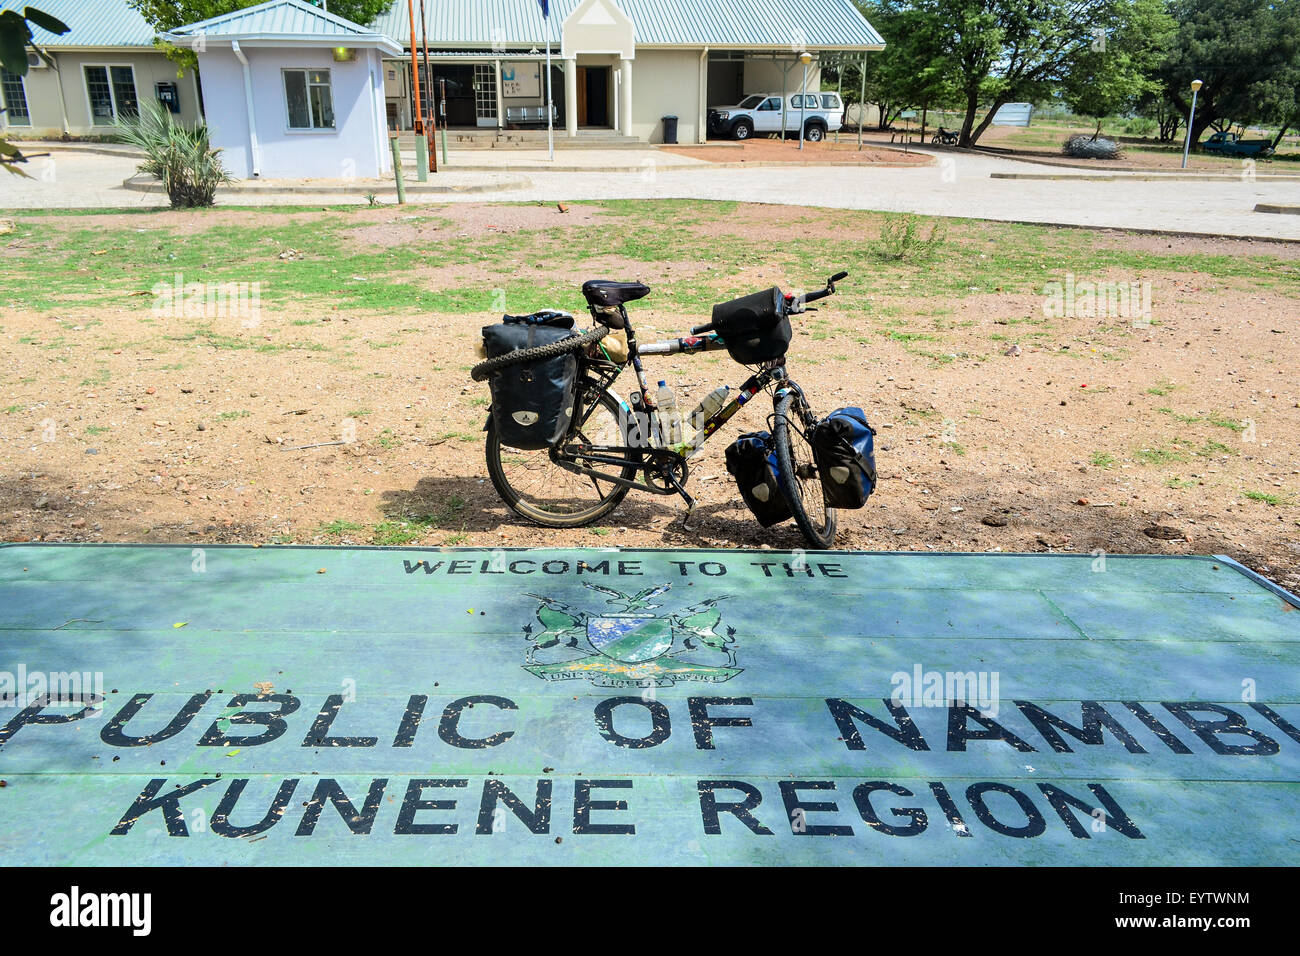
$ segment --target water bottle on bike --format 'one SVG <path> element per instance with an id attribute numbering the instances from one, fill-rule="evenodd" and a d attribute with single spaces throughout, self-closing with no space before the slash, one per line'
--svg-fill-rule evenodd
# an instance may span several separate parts
<path id="1" fill-rule="evenodd" d="M 681 444 L 683 431 L 681 418 L 677 410 L 675 392 L 662 380 L 658 382 L 657 403 L 660 416 L 661 439 L 660 446 L 672 448 Z"/>

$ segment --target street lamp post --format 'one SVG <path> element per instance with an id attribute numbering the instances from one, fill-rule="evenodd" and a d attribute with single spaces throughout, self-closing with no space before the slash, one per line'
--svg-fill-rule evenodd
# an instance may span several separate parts
<path id="1" fill-rule="evenodd" d="M 800 134 L 799 145 L 801 151 L 804 147 L 804 140 L 808 74 L 808 68 L 812 58 L 809 52 L 805 51 L 799 54 L 799 60 L 803 65 L 803 77 L 801 91 Z"/>
<path id="2" fill-rule="evenodd" d="M 1182 168 L 1186 168 L 1187 164 L 1197 99 L 1198 92 L 1203 84 L 1201 79 L 1194 79 L 1191 84 L 1191 89 L 1193 93 L 1193 99 L 1190 109 L 1183 157 L 1182 162 Z"/>

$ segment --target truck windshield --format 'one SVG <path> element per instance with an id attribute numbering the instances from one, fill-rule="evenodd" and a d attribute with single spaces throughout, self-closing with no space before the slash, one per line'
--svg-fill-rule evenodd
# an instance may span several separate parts
<path id="1" fill-rule="evenodd" d="M 747 97 L 739 104 L 739 108 L 746 109 L 754 109 L 762 102 L 764 97 L 761 95 L 752 95 Z"/>

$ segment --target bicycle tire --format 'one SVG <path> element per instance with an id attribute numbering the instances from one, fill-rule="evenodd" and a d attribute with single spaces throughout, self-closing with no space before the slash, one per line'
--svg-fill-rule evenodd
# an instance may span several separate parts
<path id="1" fill-rule="evenodd" d="M 807 447 L 807 458 L 812 461 L 812 451 L 803 435 L 797 432 L 790 424 L 796 392 L 791 391 L 781 396 L 776 403 L 773 425 L 773 435 L 779 468 L 778 483 L 787 500 L 796 523 L 805 538 L 814 549 L 827 550 L 833 547 L 837 521 L 835 509 L 825 504 L 824 495 L 822 499 L 825 519 L 820 527 L 815 519 L 809 515 L 804 498 L 805 489 L 798 476 L 800 465 L 799 456 L 795 455 L 794 443 L 798 442 Z M 821 493 L 820 477 L 806 479 Z"/>
<path id="2" fill-rule="evenodd" d="M 541 526 L 556 528 L 575 528 L 590 524 L 608 515 L 622 502 L 630 489 L 624 486 L 611 485 L 609 492 L 601 495 L 600 501 L 588 508 L 571 512 L 554 512 L 540 507 L 512 484 L 502 462 L 502 449 L 493 420 L 489 420 L 485 452 L 489 477 L 498 494 L 509 508 L 521 517 Z M 597 391 L 591 402 L 601 405 L 616 421 L 621 413 L 619 403 L 606 392 Z M 630 480 L 636 478 L 637 470 L 635 466 L 629 465 L 620 470 L 621 477 Z"/>
<path id="3" fill-rule="evenodd" d="M 515 350 L 476 364 L 471 370 L 471 378 L 475 381 L 484 381 L 492 374 L 504 368 L 519 364 L 541 361 L 584 349 L 604 337 L 609 330 L 603 327 L 597 327 L 580 336 L 561 340 L 544 346 Z"/>

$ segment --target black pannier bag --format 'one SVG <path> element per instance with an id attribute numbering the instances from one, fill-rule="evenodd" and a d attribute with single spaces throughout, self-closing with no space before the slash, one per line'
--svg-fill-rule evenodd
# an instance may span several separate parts
<path id="1" fill-rule="evenodd" d="M 783 357 L 787 352 L 792 336 L 792 330 L 786 311 L 784 297 L 779 288 L 773 287 L 767 290 L 715 305 L 712 312 L 712 322 L 717 333 L 722 339 L 732 359 L 741 364 L 752 365 Z"/>
<path id="2" fill-rule="evenodd" d="M 574 412 L 578 366 L 577 353 L 567 354 L 535 363 L 510 365 L 492 374 L 489 380 L 492 399 L 491 413 L 499 440 L 504 445 L 522 450 L 539 450 L 553 445 L 566 435 Z M 575 336 L 570 318 L 566 328 L 563 321 L 554 324 L 531 322 L 507 315 L 505 324 L 483 327 L 484 346 L 488 357 L 494 358 L 516 350 L 547 345 Z"/>
<path id="3" fill-rule="evenodd" d="M 779 468 L 772 438 L 767 431 L 743 434 L 725 450 L 726 469 L 734 476 L 743 500 L 763 527 L 768 527 L 793 517 L 777 477 Z"/>
<path id="4" fill-rule="evenodd" d="M 863 507 L 876 486 L 877 476 L 874 455 L 874 433 L 861 408 L 849 407 L 833 411 L 815 426 L 809 437 L 827 505 L 835 508 L 858 509 Z"/>

